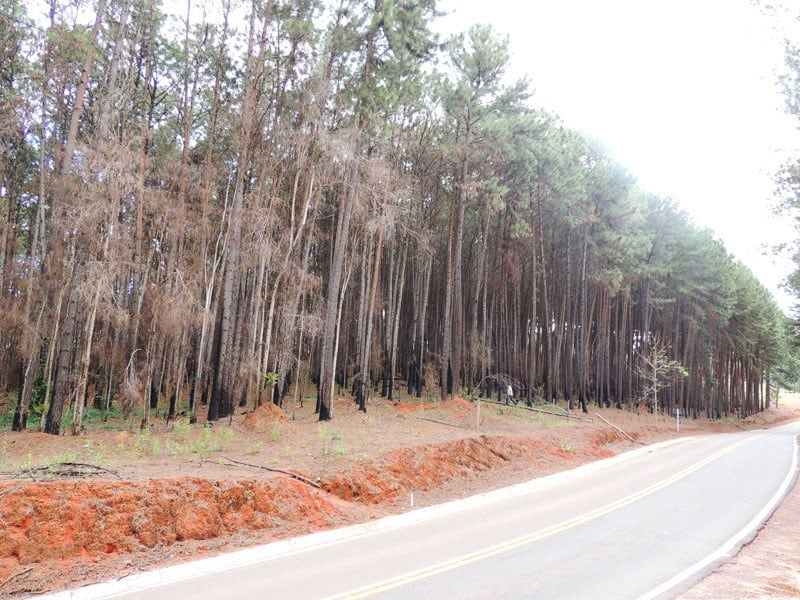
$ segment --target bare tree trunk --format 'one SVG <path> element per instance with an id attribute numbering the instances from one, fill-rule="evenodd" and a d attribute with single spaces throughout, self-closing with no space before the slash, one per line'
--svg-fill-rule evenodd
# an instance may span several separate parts
<path id="1" fill-rule="evenodd" d="M 39 144 L 38 199 L 30 249 L 30 271 L 27 278 L 26 305 L 26 313 L 30 318 L 33 295 L 34 271 L 40 271 L 45 261 L 45 215 L 47 203 L 47 135 L 46 122 L 49 73 L 51 59 L 50 54 L 46 48 L 43 64 L 41 111 L 42 118 Z M 21 431 L 25 429 L 31 401 L 34 381 L 38 371 L 39 362 L 38 357 L 42 344 L 41 322 L 47 303 L 43 297 L 35 329 L 36 342 L 27 357 L 23 384 L 18 403 L 18 411 L 14 416 L 12 430 Z M 0 290 L 5 289 L 5 275 L 6 251 L 0 253 Z M 3 233 L 2 248 L 7 248 L 7 227 L 2 228 Z M 50 29 L 55 28 L 53 22 L 55 7 L 51 4 Z M 59 295 L 59 304 L 57 309 L 56 326 L 60 315 L 62 295 Z M 0 177 L 3 172 L 3 161 L 0 155 Z M 45 374 L 48 390 L 51 384 L 49 377 Z M 49 356 L 54 345 L 54 337 L 50 344 Z M 7 211 L 11 211 L 11 200 L 9 197 Z M 50 408 L 47 404 L 43 417 Z M 5 221 L 10 224 L 10 215 Z"/>
<path id="2" fill-rule="evenodd" d="M 335 375 L 337 367 L 338 353 L 338 349 L 340 337 L 340 333 L 341 319 L 346 291 L 350 276 L 352 267 L 352 262 L 347 268 L 343 280 L 336 310 L 336 315 L 335 319 L 336 325 L 333 352 L 333 358 L 331 366 L 332 380 L 329 400 L 331 409 L 333 405 L 333 398 L 335 385 L 334 384 Z"/>
<path id="3" fill-rule="evenodd" d="M 73 420 L 72 435 L 79 435 L 82 427 L 82 422 L 92 349 L 97 311 L 99 306 L 103 283 L 103 277 L 99 274 L 95 276 L 94 288 L 87 318 L 84 328 L 84 335 L 83 350 L 79 364 L 78 380 L 76 390 L 75 410 Z M 105 228 L 103 247 L 97 262 L 102 262 L 103 258 L 108 256 L 109 245 L 113 230 L 112 222 L 108 222 Z"/>
<path id="4" fill-rule="evenodd" d="M 27 422 L 32 396 L 34 381 L 39 369 L 39 355 L 41 348 L 41 343 L 39 343 L 41 324 L 46 305 L 43 301 L 36 322 L 35 329 L 37 341 L 24 363 L 23 382 L 17 405 L 12 422 L 12 431 L 24 431 L 27 427 Z"/>
<path id="5" fill-rule="evenodd" d="M 408 253 L 408 243 L 404 241 L 403 248 L 403 255 L 398 280 L 398 288 L 394 305 L 394 320 L 390 348 L 390 359 L 389 388 L 388 399 L 393 401 L 394 385 L 394 378 L 396 373 L 397 363 L 397 350 L 399 334 L 399 327 L 405 281 L 405 276 Z"/>
<path id="6" fill-rule="evenodd" d="M 483 208 L 481 227 L 482 240 L 480 246 L 480 253 L 478 263 L 478 270 L 476 274 L 473 293 L 470 326 L 469 325 L 468 347 L 470 364 L 467 378 L 470 389 L 475 383 L 477 378 L 479 382 L 482 378 L 477 375 L 482 363 L 482 355 L 484 351 L 484 338 L 479 333 L 479 308 L 482 295 L 485 291 L 485 278 L 487 249 L 489 237 L 489 208 L 486 203 Z"/>
<path id="7" fill-rule="evenodd" d="M 266 328 L 261 340 L 261 346 L 264 351 L 259 354 L 262 358 L 260 362 L 260 374 L 266 374 L 269 368 L 270 346 L 274 324 L 274 320 L 277 295 L 284 280 L 289 273 L 290 261 L 294 254 L 295 249 L 302 242 L 304 233 L 308 222 L 308 216 L 316 206 L 314 192 L 315 176 L 312 170 L 302 208 L 302 214 L 299 223 L 295 223 L 296 204 L 299 187 L 299 170 L 298 175 L 295 179 L 292 196 L 291 209 L 290 237 L 283 261 L 275 277 L 266 320 Z M 260 405 L 261 387 L 260 385 L 256 401 Z"/>
<path id="8" fill-rule="evenodd" d="M 587 300 L 588 291 L 587 274 L 589 227 L 584 225 L 584 237 L 582 246 L 581 261 L 579 311 L 579 321 L 577 357 L 579 396 L 579 401 L 581 409 L 584 413 L 588 413 L 587 402 L 588 380 L 588 352 L 589 330 Z"/>
<path id="9" fill-rule="evenodd" d="M 545 365 L 544 369 L 545 377 L 545 398 L 546 402 L 555 402 L 554 389 L 554 358 L 552 336 L 553 320 L 553 316 L 551 312 L 550 291 L 548 288 L 548 266 L 545 260 L 543 229 L 541 209 L 541 199 L 538 202 L 538 232 L 541 257 L 543 265 L 542 272 L 542 282 L 543 316 L 542 325 L 545 337 Z"/>
<path id="10" fill-rule="evenodd" d="M 529 331 L 530 347 L 528 359 L 528 393 L 527 402 L 529 406 L 532 406 L 535 400 L 535 396 L 537 380 L 538 328 L 537 318 L 538 314 L 537 281 L 537 273 L 538 269 L 536 236 L 532 229 L 531 238 L 531 256 L 532 260 L 531 273 L 531 287 L 530 291 L 531 295 L 531 304 L 529 322 Z M 530 203 L 532 208 L 533 202 Z"/>
<path id="11" fill-rule="evenodd" d="M 576 304 L 573 299 L 572 288 L 572 227 L 567 231 L 566 250 L 566 269 L 564 287 L 564 306 L 562 323 L 566 330 L 563 334 L 565 354 L 564 359 L 564 396 L 567 401 L 569 410 L 574 410 L 574 382 L 573 378 L 574 366 L 576 323 Z"/>
<path id="12" fill-rule="evenodd" d="M 57 344 L 60 334 L 61 314 L 63 306 L 64 297 L 67 290 L 67 285 L 59 288 L 54 315 L 52 332 L 48 349 L 48 356 L 44 372 L 45 388 L 42 410 L 39 426 L 39 431 L 45 431 L 47 417 L 50 413 L 51 397 L 54 385 L 54 370 L 56 359 Z M 74 261 L 70 261 L 70 269 L 74 269 Z M 71 282 L 72 276 L 70 273 L 69 279 Z"/>
<path id="13" fill-rule="evenodd" d="M 420 306 L 417 324 L 418 328 L 417 341 L 418 345 L 416 359 L 417 376 L 416 387 L 416 397 L 420 398 L 422 394 L 423 383 L 431 384 L 433 382 L 424 382 L 425 362 L 427 355 L 425 334 L 427 330 L 427 310 L 430 294 L 430 287 L 432 272 L 433 257 L 431 252 L 426 249 L 422 263 L 422 276 L 423 282 L 421 291 L 418 298 Z"/>
<path id="14" fill-rule="evenodd" d="M 67 310 L 64 319 L 64 326 L 61 334 L 58 338 L 58 355 L 56 377 L 54 388 L 54 396 L 47 412 L 44 432 L 53 435 L 59 435 L 64 406 L 69 400 L 71 396 L 71 386 L 72 366 L 75 344 L 78 308 L 78 300 L 75 285 L 78 269 L 73 266 L 65 295 L 68 297 Z"/>
<path id="15" fill-rule="evenodd" d="M 366 333 L 368 315 L 367 308 L 369 295 L 372 267 L 374 259 L 374 253 L 366 250 L 372 245 L 372 237 L 368 232 L 364 237 L 361 260 L 356 341 L 356 367 L 359 371 L 354 375 L 353 384 L 353 393 L 356 403 L 360 404 L 361 397 L 366 393 L 368 374 L 361 371 L 364 348 L 367 342 Z"/>
<path id="16" fill-rule="evenodd" d="M 360 133 L 358 133 L 354 146 L 354 159 L 351 164 L 348 184 L 344 192 L 334 244 L 331 268 L 329 279 L 323 327 L 323 335 L 320 359 L 319 392 L 319 421 L 331 420 L 332 416 L 335 367 L 335 349 L 339 347 L 335 338 L 338 330 L 340 295 L 344 261 L 348 246 L 350 224 L 358 188 L 359 165 L 357 157 L 360 153 Z"/>
<path id="17" fill-rule="evenodd" d="M 453 341 L 453 327 L 452 310 L 454 290 L 454 266 L 455 240 L 455 226 L 457 207 L 452 205 L 449 219 L 447 252 L 446 281 L 444 293 L 444 307 L 442 315 L 443 325 L 440 372 L 440 396 L 442 401 L 447 400 L 450 390 L 448 386 L 448 376 L 451 364 Z"/>
<path id="18" fill-rule="evenodd" d="M 363 379 L 362 383 L 366 386 L 366 392 L 360 396 L 359 408 L 362 412 L 366 412 L 366 397 L 370 388 L 370 362 L 372 342 L 372 331 L 374 316 L 374 309 L 380 271 L 383 242 L 384 232 L 382 226 L 379 230 L 378 239 L 376 243 L 376 254 L 373 267 L 374 271 L 371 280 L 371 288 L 368 307 L 367 308 L 365 342 L 362 357 L 362 363 L 361 370 Z"/>
<path id="19" fill-rule="evenodd" d="M 457 197 L 455 232 L 455 244 L 453 254 L 453 330 L 452 353 L 452 375 L 454 392 L 458 393 L 462 383 L 462 352 L 464 336 L 463 296 L 462 289 L 463 280 L 462 257 L 465 215 L 467 200 L 468 174 L 468 162 L 465 156 L 462 160 L 460 180 Z M 469 132 L 466 137 L 469 139 Z"/>
<path id="20" fill-rule="evenodd" d="M 268 28 L 271 21 L 272 0 L 268 1 L 265 11 L 263 25 L 259 40 L 259 56 L 253 56 L 255 37 L 256 1 L 254 0 L 251 9 L 250 33 L 247 57 L 245 99 L 242 109 L 238 135 L 240 143 L 236 169 L 236 177 L 231 206 L 227 250 L 222 285 L 222 300 L 217 358 L 211 399 L 209 403 L 208 420 L 213 421 L 233 414 L 235 404 L 235 386 L 238 375 L 237 351 L 234 344 L 237 337 L 239 298 L 242 221 L 244 198 L 248 175 L 260 87 L 264 69 Z"/>
<path id="21" fill-rule="evenodd" d="M 553 389 L 555 394 L 559 387 L 559 383 L 563 383 L 561 375 L 562 365 L 565 362 L 564 357 L 565 352 L 563 347 L 569 342 L 565 339 L 567 336 L 567 301 L 569 293 L 565 289 L 561 296 L 561 304 L 558 317 L 554 315 L 555 337 L 555 346 L 553 354 Z M 566 373 L 566 365 L 563 368 Z M 561 389 L 564 390 L 564 384 Z M 555 289 L 555 281 L 553 286 Z"/>
<path id="22" fill-rule="evenodd" d="M 194 382 L 190 423 L 197 423 L 199 407 L 205 384 L 205 363 L 213 342 L 212 316 L 217 311 L 212 309 L 212 299 L 218 297 L 215 293 L 216 277 L 227 243 L 227 229 L 220 230 L 215 241 L 211 270 L 209 274 L 206 266 L 209 241 L 206 224 L 208 209 L 212 195 L 212 171 L 213 151 L 215 144 L 223 75 L 223 59 L 228 38 L 228 24 L 230 3 L 226 1 L 224 10 L 220 46 L 215 66 L 213 98 L 209 120 L 208 143 L 203 161 L 201 195 L 201 220 L 203 234 L 201 244 L 201 255 L 203 260 L 204 294 L 201 322 L 201 331 L 197 354 L 197 363 Z M 228 193 L 226 189 L 224 208 L 220 226 L 224 228 L 228 209 Z"/>
<path id="23" fill-rule="evenodd" d="M 100 289 L 100 284 L 96 284 L 96 287 L 89 313 L 84 329 L 84 346 L 79 365 L 79 378 L 76 390 L 75 409 L 73 418 L 72 435 L 79 435 L 82 428 L 83 411 L 85 403 L 89 370 L 97 309 L 99 303 Z"/>
<path id="24" fill-rule="evenodd" d="M 218 301 L 218 295 L 214 294 L 214 290 L 217 270 L 222 259 L 226 243 L 221 232 L 218 237 L 211 271 L 206 280 L 204 304 L 202 310 L 200 339 L 197 351 L 197 367 L 195 377 L 195 385 L 190 419 L 190 423 L 196 423 L 203 390 L 205 386 L 204 371 L 205 363 L 211 352 L 211 341 L 214 335 L 212 318 L 216 311 L 216 305 Z M 214 304 L 212 307 L 212 299 Z"/>

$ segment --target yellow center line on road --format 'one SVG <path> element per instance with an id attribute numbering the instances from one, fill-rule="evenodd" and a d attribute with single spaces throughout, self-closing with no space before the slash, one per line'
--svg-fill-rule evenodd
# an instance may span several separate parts
<path id="1" fill-rule="evenodd" d="M 394 589 L 507 552 L 543 539 L 586 523 L 636 502 L 657 492 L 687 477 L 760 436 L 755 435 L 743 439 L 725 448 L 666 479 L 619 500 L 557 524 L 520 537 L 469 553 L 391 578 L 362 587 L 325 598 L 324 600 L 356 600 Z"/>

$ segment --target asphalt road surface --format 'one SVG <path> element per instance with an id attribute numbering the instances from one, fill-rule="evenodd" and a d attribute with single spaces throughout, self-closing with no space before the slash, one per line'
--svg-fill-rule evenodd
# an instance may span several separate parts
<path id="1" fill-rule="evenodd" d="M 769 430 L 692 438 L 650 448 L 573 471 L 482 496 L 340 531 L 328 532 L 167 569 L 117 583 L 101 584 L 50 598 L 112 598 L 160 600 L 201 600 L 269 598 L 298 599 L 526 599 L 668 598 L 678 593 L 752 538 L 792 484 L 797 472 L 796 438 L 800 425 L 796 423 Z"/>

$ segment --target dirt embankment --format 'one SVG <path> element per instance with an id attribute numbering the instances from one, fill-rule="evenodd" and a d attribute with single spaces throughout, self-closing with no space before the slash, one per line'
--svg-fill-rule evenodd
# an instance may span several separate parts
<path id="1" fill-rule="evenodd" d="M 338 511 L 324 495 L 297 481 L 213 481 L 196 478 L 170 478 L 117 483 L 104 481 L 48 482 L 21 485 L 9 484 L 0 487 L 0 513 L 5 527 L 0 532 L 0 551 L 5 569 L 47 561 L 143 551 L 159 545 L 169 546 L 179 541 L 213 539 L 245 529 L 287 528 L 300 521 L 311 527 L 328 527 L 327 519 L 337 515 Z"/>
<path id="2" fill-rule="evenodd" d="M 77 439 L 6 433 L 1 437 L 5 466 L 24 456 L 28 472 L 54 479 L 33 482 L 17 478 L 0 483 L 0 595 L 20 595 L 85 584 L 195 557 L 370 519 L 407 509 L 408 494 L 415 492 L 418 505 L 432 504 L 566 469 L 637 446 L 596 418 L 592 423 L 484 404 L 481 432 L 470 431 L 476 422 L 476 405 L 456 399 L 423 411 L 412 405 L 374 407 L 366 418 L 342 404 L 339 427 L 314 424 L 309 416 L 292 421 L 272 406 L 243 417 L 232 433 L 177 430 L 141 434 L 97 433 Z M 671 420 L 609 410 L 605 416 L 621 424 L 630 436 L 649 442 L 678 435 Z M 88 464 L 77 461 L 104 445 L 104 462 L 112 466 L 91 473 L 105 478 L 65 478 L 59 466 Z M 54 441 L 84 449 L 84 456 L 59 455 L 50 463 L 51 473 L 32 467 L 32 451 L 45 456 Z M 742 427 L 741 423 L 702 424 L 687 422 L 684 431 Z M 759 422 L 792 417 L 792 411 L 761 417 Z M 110 478 L 122 472 L 128 475 L 122 481 Z M 118 443 L 112 453 L 107 445 Z"/>

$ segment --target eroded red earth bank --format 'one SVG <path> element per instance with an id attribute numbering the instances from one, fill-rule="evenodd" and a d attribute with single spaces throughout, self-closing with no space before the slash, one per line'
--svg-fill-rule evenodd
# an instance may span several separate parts
<path id="1" fill-rule="evenodd" d="M 350 461 L 344 467 L 324 478 L 300 472 L 309 483 L 273 471 L 257 478 L 209 479 L 198 477 L 167 477 L 125 481 L 93 480 L 35 482 L 16 480 L 0 482 L 0 595 L 23 594 L 79 585 L 115 575 L 121 563 L 131 570 L 228 549 L 226 540 L 233 540 L 232 546 L 263 542 L 334 527 L 406 509 L 405 502 L 411 492 L 428 493 L 429 504 L 571 467 L 636 447 L 614 429 L 597 423 L 556 429 L 545 429 L 532 435 L 479 435 L 465 431 L 460 439 L 376 450 L 376 457 Z M 644 436 L 647 441 L 674 435 L 668 428 L 635 427 L 635 421 L 626 424 L 632 437 Z M 472 418 L 474 406 L 458 400 L 448 407 L 450 417 Z M 251 422 L 282 418 L 270 406 L 270 415 L 250 415 Z M 399 414 L 412 407 L 403 406 L 393 409 Z"/>

